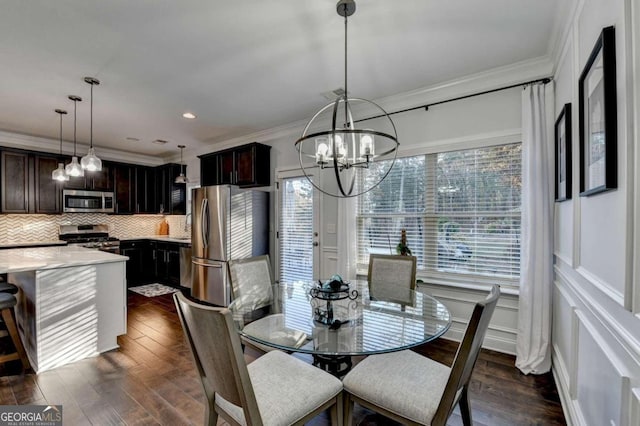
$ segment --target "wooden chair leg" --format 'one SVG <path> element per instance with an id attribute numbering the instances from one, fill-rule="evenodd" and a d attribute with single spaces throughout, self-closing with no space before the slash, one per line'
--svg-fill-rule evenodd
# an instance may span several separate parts
<path id="1" fill-rule="evenodd" d="M 460 398 L 459 403 L 461 414 L 462 419 L 465 426 L 472 426 L 472 417 L 470 404 L 467 386 L 463 386 L 462 393 Z"/>
<path id="2" fill-rule="evenodd" d="M 216 426 L 217 424 L 218 418 L 218 414 L 215 409 L 214 404 L 215 403 L 211 402 L 205 405 L 205 424 L 208 426 Z"/>
<path id="3" fill-rule="evenodd" d="M 2 310 L 2 317 L 5 324 L 13 342 L 20 360 L 25 371 L 30 369 L 30 364 L 21 340 L 13 317 L 11 308 L 7 308 Z"/>
<path id="4" fill-rule="evenodd" d="M 341 392 L 337 397 L 336 395 L 336 400 L 335 404 L 331 407 L 330 412 L 331 426 L 338 426 L 343 424 L 343 393 Z"/>
<path id="5" fill-rule="evenodd" d="M 353 409 L 354 403 L 350 396 L 348 392 L 343 391 L 342 396 L 343 394 L 343 416 L 344 414 L 343 425 L 346 426 L 352 426 Z"/>

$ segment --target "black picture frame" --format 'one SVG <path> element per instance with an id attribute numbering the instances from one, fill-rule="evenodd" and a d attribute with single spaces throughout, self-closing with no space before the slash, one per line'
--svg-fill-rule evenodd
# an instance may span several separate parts
<path id="1" fill-rule="evenodd" d="M 580 196 L 589 196 L 617 188 L 617 114 L 616 81 L 615 28 L 611 26 L 603 29 L 592 51 L 579 79 L 579 115 L 580 147 Z"/>
<path id="2" fill-rule="evenodd" d="M 563 108 L 555 123 L 554 129 L 555 137 L 555 202 L 561 202 L 571 199 L 572 173 L 572 144 L 571 121 L 571 103 L 566 103 Z"/>

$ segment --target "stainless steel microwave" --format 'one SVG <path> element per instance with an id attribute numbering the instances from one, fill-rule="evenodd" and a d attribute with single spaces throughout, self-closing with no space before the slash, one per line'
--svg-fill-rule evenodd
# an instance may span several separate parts
<path id="1" fill-rule="evenodd" d="M 63 212 L 86 213 L 92 212 L 109 213 L 113 213 L 115 204 L 114 199 L 114 193 L 112 192 L 73 190 L 63 190 Z"/>

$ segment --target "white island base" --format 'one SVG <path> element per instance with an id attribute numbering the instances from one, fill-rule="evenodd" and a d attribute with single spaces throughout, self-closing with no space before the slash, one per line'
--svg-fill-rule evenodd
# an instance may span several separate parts
<path id="1" fill-rule="evenodd" d="M 58 266 L 51 269 L 39 269 L 27 271 L 9 272 L 9 281 L 21 287 L 16 308 L 17 323 L 29 359 L 34 370 L 40 372 L 105 352 L 117 348 L 117 336 L 126 333 L 126 292 L 125 265 L 126 257 L 100 253 L 102 263 L 68 266 Z M 105 259 L 102 255 L 114 256 L 110 259 Z"/>

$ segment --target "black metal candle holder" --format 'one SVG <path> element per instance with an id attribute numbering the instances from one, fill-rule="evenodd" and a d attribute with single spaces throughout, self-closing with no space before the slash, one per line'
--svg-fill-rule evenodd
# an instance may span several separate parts
<path id="1" fill-rule="evenodd" d="M 343 282 L 339 283 L 332 281 L 330 285 L 326 286 L 319 282 L 320 286 L 312 287 L 308 294 L 314 299 L 326 301 L 326 308 L 322 309 L 317 306 L 314 311 L 314 321 L 328 326 L 332 329 L 336 329 L 349 321 L 342 321 L 334 319 L 332 302 L 345 299 L 354 300 L 358 297 L 359 293 L 356 289 L 350 289 L 349 282 Z"/>

